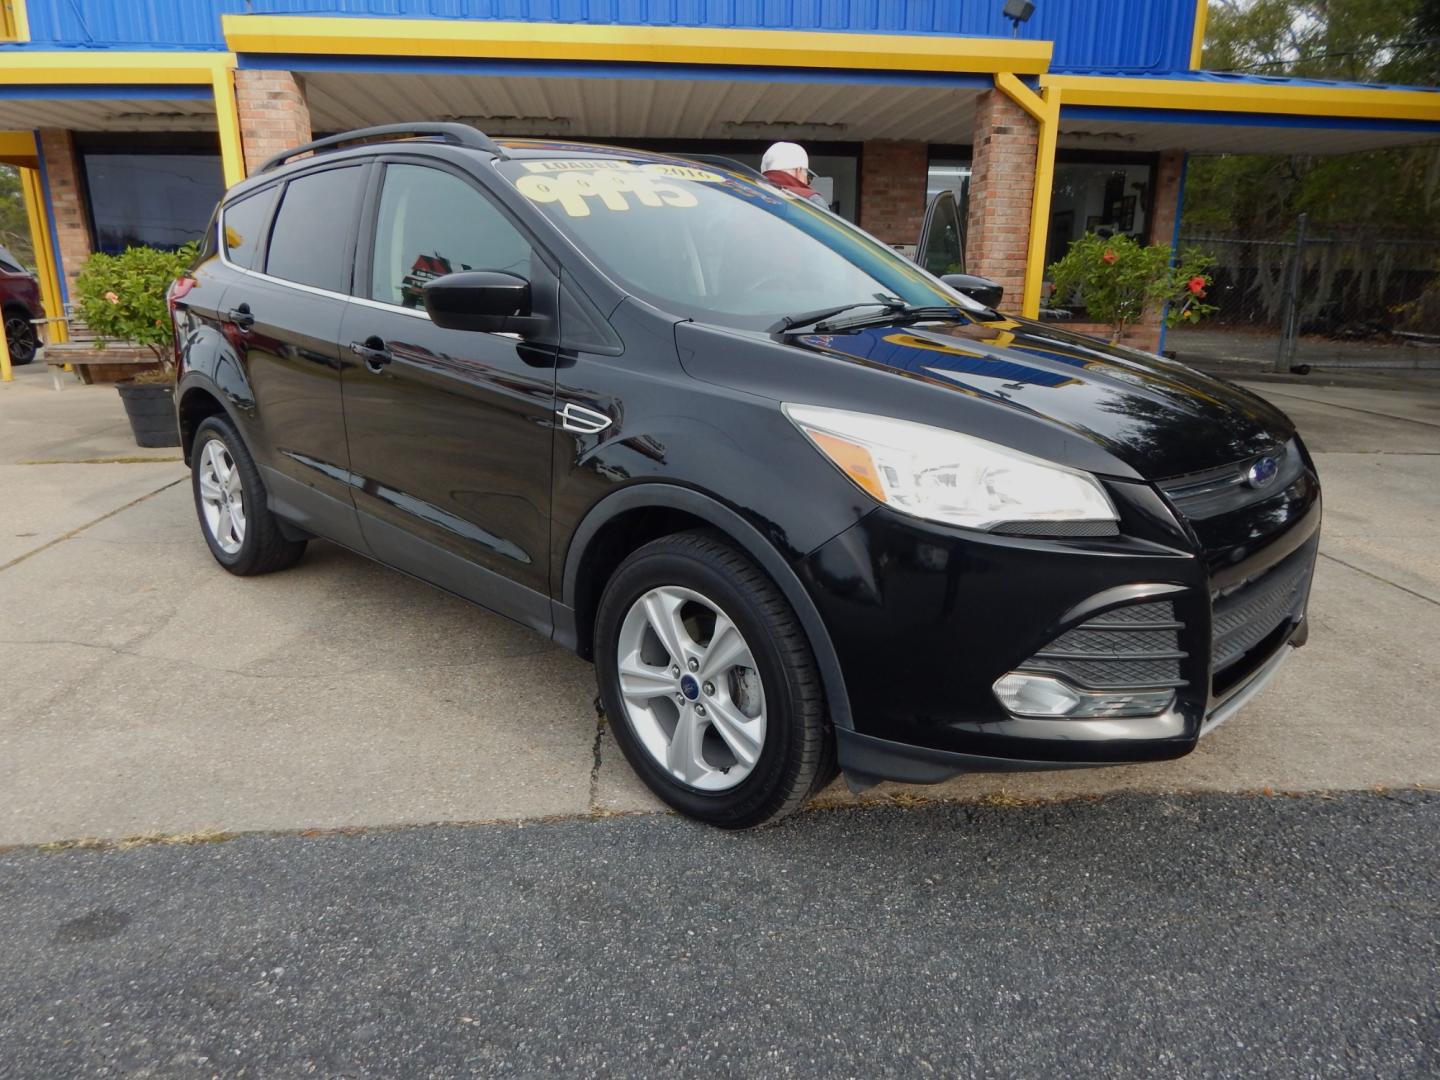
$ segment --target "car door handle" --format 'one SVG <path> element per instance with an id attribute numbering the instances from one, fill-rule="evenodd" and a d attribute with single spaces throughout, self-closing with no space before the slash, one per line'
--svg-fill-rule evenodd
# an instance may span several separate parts
<path id="1" fill-rule="evenodd" d="M 225 320 L 232 323 L 241 330 L 249 330 L 254 324 L 255 320 L 248 303 L 242 303 L 224 313 Z"/>
<path id="2" fill-rule="evenodd" d="M 379 374 L 390 363 L 392 356 L 382 339 L 377 336 L 371 336 L 363 342 L 351 342 L 348 347 L 353 353 L 362 358 L 367 369 L 374 374 Z"/>

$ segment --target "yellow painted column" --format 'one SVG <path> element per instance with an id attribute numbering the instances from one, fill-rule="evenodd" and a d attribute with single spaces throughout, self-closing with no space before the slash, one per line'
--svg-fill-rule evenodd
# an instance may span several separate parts
<path id="1" fill-rule="evenodd" d="M 234 69 L 227 63 L 223 64 L 217 63 L 212 73 L 212 86 L 222 160 L 222 170 L 227 188 L 240 182 L 246 176 L 240 127 L 234 84 Z"/>
<path id="2" fill-rule="evenodd" d="M 1037 150 L 1027 251 L 1025 280 L 1022 295 L 1021 314 L 1028 318 L 1038 318 L 1045 265 L 1060 113 L 1060 89 L 1047 86 L 1039 94 L 1032 90 L 1012 73 L 1000 73 L 993 78 L 997 88 L 1023 108 L 1037 122 Z"/>
<path id="3" fill-rule="evenodd" d="M 1208 26 L 1208 14 L 1209 0 L 1196 0 L 1197 8 L 1193 32 L 1190 65 L 1191 70 L 1200 70 L 1202 66 L 1203 50 L 1206 33 Z"/>
<path id="4" fill-rule="evenodd" d="M 19 172 L 30 231 L 42 304 L 46 317 L 55 320 L 63 319 L 64 312 L 54 251 L 40 174 L 37 169 L 21 168 Z M 45 339 L 48 344 L 68 341 L 68 334 L 64 321 L 46 323 Z"/>
<path id="5" fill-rule="evenodd" d="M 4 333 L 0 330 L 0 382 L 9 382 L 13 380 L 13 372 L 12 363 L 8 347 L 8 342 Z"/>
<path id="6" fill-rule="evenodd" d="M 1036 166 L 1022 311 L 1026 318 L 1038 318 L 1045 267 L 1060 115 L 1060 90 L 1046 87 L 1041 94 L 1044 105 L 1044 117 L 1039 124 Z"/>

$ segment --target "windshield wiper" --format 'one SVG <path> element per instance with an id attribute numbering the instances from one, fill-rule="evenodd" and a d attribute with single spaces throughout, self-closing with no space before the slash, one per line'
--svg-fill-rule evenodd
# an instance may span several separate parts
<path id="1" fill-rule="evenodd" d="M 863 328 L 868 326 L 895 325 L 927 319 L 950 319 L 971 321 L 971 314 L 958 306 L 927 306 L 893 305 L 880 312 L 837 321 L 817 321 L 815 331 L 822 332 Z"/>
<path id="2" fill-rule="evenodd" d="M 909 305 L 897 298 L 855 302 L 784 317 L 776 324 L 770 328 L 770 333 L 783 333 L 814 324 L 854 309 L 865 307 L 879 307 L 884 312 L 890 313 L 904 310 Z"/>

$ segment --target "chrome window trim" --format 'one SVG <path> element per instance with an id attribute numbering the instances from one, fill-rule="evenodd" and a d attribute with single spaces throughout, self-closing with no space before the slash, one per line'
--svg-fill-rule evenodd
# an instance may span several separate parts
<path id="1" fill-rule="evenodd" d="M 224 240 L 224 220 L 230 205 L 224 204 L 217 220 L 217 248 L 222 265 L 242 275 L 300 290 L 314 295 L 356 303 L 431 321 L 427 311 L 407 308 L 350 294 L 345 294 L 280 277 L 240 266 L 229 259 Z"/>
<path id="2" fill-rule="evenodd" d="M 316 295 L 354 303 L 384 311 L 397 313 L 434 323 L 426 310 L 412 309 L 391 303 L 353 294 L 344 294 L 239 266 L 229 259 L 224 239 L 225 231 L 224 220 L 231 204 L 222 202 L 216 222 L 216 234 L 217 250 L 222 265 L 242 275 L 300 290 Z M 489 336 L 509 338 L 518 341 L 523 340 L 520 334 L 508 332 L 496 332 Z M 537 249 L 522 230 L 517 230 L 531 248 L 533 254 Z M 259 191 L 245 195 L 248 199 Z"/>

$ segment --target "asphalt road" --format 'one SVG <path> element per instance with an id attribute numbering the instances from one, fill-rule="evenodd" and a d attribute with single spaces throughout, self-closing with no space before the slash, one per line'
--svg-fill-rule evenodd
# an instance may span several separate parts
<path id="1" fill-rule="evenodd" d="M 1440 796 L 1411 792 L 1302 798 L 1141 796 L 1019 807 L 963 805 L 811 811 L 774 830 L 731 836 L 663 816 L 320 835 L 260 835 L 198 846 L 54 852 L 18 848 L 0 856 L 0 1077 L 376 1077 L 549 1076 L 1422 1077 L 1439 1073 Z"/>

